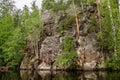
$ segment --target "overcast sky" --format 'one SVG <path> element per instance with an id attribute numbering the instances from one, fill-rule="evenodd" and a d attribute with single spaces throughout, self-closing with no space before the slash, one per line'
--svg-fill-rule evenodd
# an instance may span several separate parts
<path id="1" fill-rule="evenodd" d="M 14 0 L 15 2 L 15 4 L 18 9 L 21 9 L 25 6 L 23 5 L 27 5 L 30 9 L 32 1 L 35 1 L 35 0 Z M 40 9 L 41 7 L 42 0 L 36 0 L 36 2 L 37 5 Z"/>

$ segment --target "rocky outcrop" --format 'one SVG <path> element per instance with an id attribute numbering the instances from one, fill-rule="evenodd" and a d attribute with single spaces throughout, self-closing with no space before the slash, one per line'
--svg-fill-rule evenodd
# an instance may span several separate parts
<path id="1" fill-rule="evenodd" d="M 79 43 L 77 51 L 78 53 L 78 64 L 81 65 L 84 70 L 92 70 L 98 68 L 104 68 L 104 58 L 103 53 L 104 52 L 100 51 L 100 47 L 98 43 L 97 33 L 99 32 L 99 26 L 97 22 L 99 22 L 97 16 L 96 11 L 97 13 L 97 9 L 95 9 L 95 5 L 93 6 L 87 6 L 85 7 L 85 11 L 84 15 L 85 15 L 87 16 L 83 16 L 82 21 L 81 19 L 82 23 L 81 25 L 80 34 L 78 40 L 78 45 Z"/>
<path id="2" fill-rule="evenodd" d="M 89 33 L 88 35 L 84 36 L 79 36 L 78 42 L 79 44 L 79 46 L 77 50 L 79 59 L 78 57 L 78 64 L 82 66 L 85 70 L 89 70 L 97 68 L 101 67 L 99 68 L 103 68 L 105 67 L 101 65 L 104 65 L 103 60 L 104 62 L 104 58 L 103 53 L 102 54 L 99 50 L 99 48 L 96 38 L 97 40 L 96 35 L 96 33 Z"/>
<path id="3" fill-rule="evenodd" d="M 73 21 L 71 24 L 68 24 L 69 29 L 68 30 L 62 30 L 61 32 L 57 32 L 58 25 L 61 20 L 66 18 L 67 13 L 61 12 L 63 11 L 57 11 L 59 12 L 55 14 L 57 15 L 53 17 L 53 16 L 49 10 L 46 10 L 46 11 L 42 13 L 42 19 L 44 22 L 44 29 L 42 34 L 40 38 L 38 43 L 39 47 L 38 51 L 39 53 L 39 59 L 36 59 L 34 51 L 32 45 L 29 45 L 26 53 L 21 64 L 21 69 L 24 68 L 29 69 L 33 68 L 38 69 L 56 69 L 56 66 L 53 65 L 55 61 L 58 54 L 62 51 L 61 42 L 63 41 L 64 37 L 70 34 L 70 35 L 74 36 L 74 42 L 77 53 L 78 53 L 76 63 L 77 68 L 75 69 L 84 70 L 92 70 L 98 68 L 104 68 L 104 58 L 103 54 L 100 50 L 100 46 L 98 45 L 97 34 L 99 31 L 98 19 L 96 6 L 95 5 L 89 6 L 91 5 L 87 5 L 85 6 L 83 11 L 84 15 L 81 13 L 78 14 L 81 15 L 79 21 L 80 33 L 76 38 L 75 25 Z M 64 29 L 65 26 L 63 26 L 63 29 Z M 30 44 L 29 42 L 28 44 Z"/>
<path id="4" fill-rule="evenodd" d="M 50 37 L 46 37 L 44 41 L 42 42 L 40 52 L 40 58 L 42 61 L 42 62 L 38 67 L 38 69 L 45 69 L 45 65 L 46 65 L 46 69 L 50 69 L 51 65 L 53 65 L 53 64 L 55 61 L 56 56 L 59 54 L 60 50 L 60 44 L 58 36 L 54 36 Z M 47 67 L 47 65 L 48 65 L 48 66 Z"/>
<path id="5" fill-rule="evenodd" d="M 38 56 L 39 54 L 39 59 L 36 58 L 35 54 L 34 45 L 32 45 L 30 40 L 29 38 L 27 42 L 27 46 L 26 53 L 24 55 L 23 59 L 20 66 L 20 69 L 51 69 L 51 66 L 54 62 L 57 55 L 61 49 L 60 46 L 59 35 L 56 34 L 56 27 L 54 23 L 54 20 L 50 12 L 51 11 L 46 10 L 48 11 L 43 12 L 42 15 L 42 19 L 44 22 L 44 29 L 42 35 L 41 35 L 39 40 L 38 41 L 39 51 L 37 52 L 39 52 Z"/>

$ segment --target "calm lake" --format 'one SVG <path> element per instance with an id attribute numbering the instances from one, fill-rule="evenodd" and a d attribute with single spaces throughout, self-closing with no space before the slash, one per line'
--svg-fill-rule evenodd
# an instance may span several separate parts
<path id="1" fill-rule="evenodd" d="M 12 71 L 4 72 L 0 72 L 0 80 L 120 80 L 120 72 L 117 71 L 113 72 L 108 72 L 98 71 L 100 72 L 94 71 L 83 71 L 85 72 L 81 71 L 77 71 L 73 72 L 74 71 L 69 72 L 61 71 L 56 71 L 52 72 L 48 71 L 34 71 L 24 70 L 19 71 L 21 72 Z"/>

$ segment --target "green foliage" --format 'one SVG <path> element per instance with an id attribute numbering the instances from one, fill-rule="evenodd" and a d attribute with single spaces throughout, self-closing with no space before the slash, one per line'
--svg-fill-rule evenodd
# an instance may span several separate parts
<path id="1" fill-rule="evenodd" d="M 12 0 L 1 0 L 0 3 L 0 17 L 4 16 L 5 17 L 7 15 L 11 14 L 12 11 L 14 11 L 14 1 Z"/>
<path id="2" fill-rule="evenodd" d="M 2 53 L 4 53 L 0 55 L 0 56 L 2 60 L 0 61 L 4 61 L 2 63 L 7 66 L 7 62 L 11 61 L 11 58 L 12 60 L 14 56 L 17 61 L 17 59 L 15 55 L 20 51 L 21 51 L 23 46 L 24 46 L 25 42 L 23 38 L 23 37 L 22 33 L 21 28 L 14 28 L 13 22 L 12 18 L 11 18 L 8 16 L 7 16 L 3 18 L 3 21 L 1 18 L 1 22 L 4 24 L 1 24 L 0 28 L 1 26 L 0 42 L 1 40 L 0 44 L 1 42 L 0 47 L 1 50 L 2 48 Z"/>
<path id="3" fill-rule="evenodd" d="M 118 71 L 111 71 L 107 72 L 106 76 L 106 80 L 118 80 L 120 77 L 120 72 Z"/>
<path id="4" fill-rule="evenodd" d="M 57 11 L 62 10 L 65 11 L 68 7 L 69 9 L 70 3 L 71 5 L 71 0 L 69 0 L 65 2 L 62 0 L 57 0 L 59 1 L 55 0 L 43 0 L 42 5 L 42 11 L 48 10 L 52 10 L 53 12 L 57 12 Z M 48 7 L 48 5 L 49 5 L 49 6 Z"/>
<path id="5" fill-rule="evenodd" d="M 98 32 L 97 34 L 97 38 L 100 39 L 102 38 L 103 34 L 102 32 Z"/>
<path id="6" fill-rule="evenodd" d="M 27 6 L 24 6 L 24 7 L 21 17 L 22 21 L 21 19 L 22 25 L 24 28 L 24 30 L 26 34 L 26 36 L 29 36 L 30 35 L 36 31 L 36 33 L 37 35 L 38 33 L 39 32 L 35 30 L 39 30 L 41 30 L 38 28 L 42 27 L 40 26 L 44 24 L 43 23 L 40 17 L 40 13 L 38 8 L 39 7 L 35 6 L 35 3 L 32 7 L 32 11 L 30 12 Z M 36 29 L 37 28 L 39 29 Z M 34 35 L 33 34 L 33 36 L 34 36 Z"/>
<path id="7" fill-rule="evenodd" d="M 25 28 L 26 37 L 30 39 L 31 39 L 31 40 L 33 44 L 33 45 L 37 42 L 41 32 L 42 32 L 43 28 L 43 24 L 44 26 L 42 19 L 41 21 L 40 12 L 38 8 L 34 2 L 33 1 L 32 8 L 32 12 L 29 12 L 28 8 L 25 6 L 24 11 L 23 9 L 24 13 L 22 14 L 22 18 L 24 22 L 23 24 L 25 25 L 23 25 Z"/>
<path id="8" fill-rule="evenodd" d="M 73 67 L 76 61 L 77 52 L 75 51 L 72 51 L 68 52 L 63 52 L 58 55 L 54 64 L 55 65 L 60 67 L 64 66 L 69 67 Z"/>
<path id="9" fill-rule="evenodd" d="M 60 10 L 63 10 L 64 11 L 70 7 L 71 1 L 69 0 L 66 2 L 65 2 L 62 0 L 55 2 L 54 7 L 53 5 L 52 11 L 56 12 Z"/>
<path id="10" fill-rule="evenodd" d="M 13 12 L 7 12 L 11 10 L 11 9 L 6 11 L 7 14 L 2 15 L 4 14 L 2 13 L 4 12 L 0 12 L 1 15 L 0 16 L 1 17 L 0 20 L 0 51 L 2 51 L 0 55 L 0 66 L 8 66 L 14 68 L 20 67 L 19 66 L 22 58 L 23 52 L 24 54 L 24 49 L 26 45 L 26 39 L 30 36 L 31 41 L 33 44 L 34 45 L 38 40 L 39 36 L 43 29 L 43 23 L 40 17 L 40 13 L 38 8 L 35 4 L 33 1 L 32 7 L 32 11 L 30 12 L 27 6 L 24 7 L 23 11 L 18 10 Z M 4 11 L 5 8 L 4 8 L 0 6 L 0 9 L 4 9 L 2 10 Z M 3 6 L 7 7 L 9 6 L 5 5 Z M 10 0 L 6 0 L 8 1 Z M 11 2 L 10 4 L 12 4 Z"/>
<path id="11" fill-rule="evenodd" d="M 92 4 L 96 1 L 94 0 L 87 0 L 86 1 L 88 4 Z"/>
<path id="12" fill-rule="evenodd" d="M 117 40 L 116 45 L 117 43 L 116 52 L 112 53 L 112 55 L 111 59 L 106 61 L 106 67 L 116 70 L 120 70 L 120 62 L 119 64 L 120 60 L 120 35 L 119 37 L 120 33 L 120 28 L 118 28 L 118 32 L 116 33 L 117 35 Z"/>
<path id="13" fill-rule="evenodd" d="M 105 64 L 107 68 L 109 68 L 115 70 L 119 70 L 120 68 L 120 63 L 119 65 L 120 59 L 119 58 L 120 56 L 114 56 L 114 58 L 113 56 L 111 60 L 107 60 Z M 119 55 L 120 55 L 120 54 L 119 53 Z"/>
<path id="14" fill-rule="evenodd" d="M 76 55 L 77 57 L 77 52 L 74 50 L 72 50 L 73 46 L 73 36 L 70 35 L 68 36 L 64 39 L 62 43 L 63 49 L 63 51 L 58 55 L 54 64 L 61 67 L 62 66 L 67 66 L 68 67 L 73 66 L 74 63 L 75 65 Z"/>
<path id="15" fill-rule="evenodd" d="M 6 41 L 2 46 L 3 51 L 4 55 L 0 55 L 4 57 L 4 60 L 6 64 L 6 66 L 10 66 L 11 65 L 9 64 L 13 64 L 11 66 L 14 67 L 14 66 L 12 66 L 14 63 L 15 67 L 17 65 L 18 65 L 20 60 L 19 61 L 19 57 L 20 59 L 23 52 L 22 48 L 23 48 L 25 44 L 24 37 L 22 35 L 21 29 L 18 28 L 16 29 L 12 32 L 12 34 Z"/>
<path id="16" fill-rule="evenodd" d="M 66 37 L 65 38 L 62 43 L 64 53 L 65 52 L 70 51 L 70 50 L 73 46 L 73 36 L 69 35 Z"/>
<path id="17" fill-rule="evenodd" d="M 19 77 L 20 73 L 19 75 L 18 71 L 9 71 L 7 72 L 0 72 L 0 80 L 20 80 L 20 75 Z"/>
<path id="18" fill-rule="evenodd" d="M 74 22 L 75 18 L 76 17 L 70 15 L 64 18 L 64 19 L 59 22 L 58 26 L 58 30 L 57 31 L 59 32 L 63 30 L 69 30 L 71 28 L 67 27 Z"/>
<path id="19" fill-rule="evenodd" d="M 97 20 L 96 18 L 92 18 L 89 23 L 90 23 L 91 26 L 96 26 Z"/>
<path id="20" fill-rule="evenodd" d="M 42 11 L 48 10 L 52 9 L 52 8 L 54 4 L 54 0 L 43 0 L 42 3 Z M 48 7 L 48 5 L 49 5 L 49 6 Z"/>
<path id="21" fill-rule="evenodd" d="M 107 68 L 111 68 L 115 70 L 120 69 L 120 62 L 119 64 L 120 58 L 119 60 L 120 56 L 120 34 L 119 30 L 120 32 L 120 26 L 119 28 L 120 22 L 120 21 L 118 17 L 120 17 L 120 15 L 118 7 L 119 5 L 118 6 L 118 1 L 114 0 L 105 0 L 107 1 L 102 1 L 101 5 L 100 3 L 100 8 L 102 12 L 103 17 L 104 16 L 101 22 L 102 25 L 101 25 L 103 29 L 103 39 L 101 43 L 104 49 L 106 49 L 111 57 L 110 58 L 109 60 L 106 60 L 106 66 Z M 105 4 L 102 4 L 103 3 Z"/>

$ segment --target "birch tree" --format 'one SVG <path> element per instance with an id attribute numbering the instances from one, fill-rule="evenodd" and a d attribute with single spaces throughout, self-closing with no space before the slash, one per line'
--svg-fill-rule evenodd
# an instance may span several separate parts
<path id="1" fill-rule="evenodd" d="M 110 0 L 108 0 L 108 6 L 109 12 L 111 23 L 112 28 L 113 32 L 114 45 L 114 51 L 116 54 L 116 46 L 117 48 L 116 41 L 116 29 L 114 24 L 112 12 L 111 7 Z"/>
<path id="2" fill-rule="evenodd" d="M 119 13 L 120 11 L 120 0 L 118 0 L 118 1 Z"/>
<path id="3" fill-rule="evenodd" d="M 120 0 L 118 0 L 118 12 L 119 10 L 118 17 L 119 15 L 118 19 L 120 19 Z"/>

